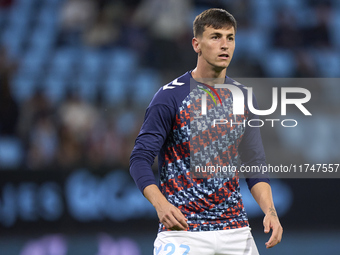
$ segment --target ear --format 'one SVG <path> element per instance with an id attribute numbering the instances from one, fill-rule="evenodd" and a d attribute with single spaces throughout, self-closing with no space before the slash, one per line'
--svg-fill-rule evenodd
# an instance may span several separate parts
<path id="1" fill-rule="evenodd" d="M 200 53 L 201 52 L 199 38 L 198 40 L 195 36 L 192 40 L 192 44 L 193 48 L 196 53 Z"/>

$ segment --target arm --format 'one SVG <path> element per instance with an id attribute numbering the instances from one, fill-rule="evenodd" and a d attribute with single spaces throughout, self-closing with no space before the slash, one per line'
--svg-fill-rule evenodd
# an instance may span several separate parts
<path id="1" fill-rule="evenodd" d="M 160 221 L 167 229 L 174 230 L 184 230 L 189 227 L 186 222 L 187 220 L 179 209 L 171 204 L 167 200 L 156 185 L 149 185 L 144 189 L 143 194 L 155 208 Z"/>
<path id="2" fill-rule="evenodd" d="M 245 131 L 238 149 L 242 165 L 251 167 L 256 165 L 260 169 L 266 165 L 265 153 L 262 141 L 260 130 L 258 126 L 257 120 L 259 119 L 258 116 L 253 114 L 254 113 L 249 112 L 249 117 L 248 115 L 247 121 L 252 120 L 256 124 L 253 126 L 248 125 L 245 127 Z M 250 191 L 254 185 L 260 182 L 265 182 L 270 183 L 269 174 L 265 171 L 260 171 L 256 172 L 243 173 Z M 253 94 L 253 103 L 255 108 L 258 108 L 256 99 Z"/>
<path id="3" fill-rule="evenodd" d="M 173 108 L 163 105 L 158 105 L 148 108 L 142 128 L 136 140 L 135 146 L 130 158 L 130 173 L 142 193 L 156 209 L 160 221 L 167 229 L 174 230 L 183 230 L 188 227 L 186 223 L 186 219 L 179 209 L 169 203 L 156 185 L 156 181 L 151 168 L 155 157 L 160 150 L 172 126 L 173 115 L 175 115 L 175 111 Z"/>
<path id="4" fill-rule="evenodd" d="M 280 242 L 281 242 L 283 230 L 276 212 L 273 201 L 272 196 L 271 188 L 269 184 L 265 182 L 257 182 L 251 189 L 251 193 L 256 201 L 258 203 L 265 215 L 263 222 L 264 228 L 264 233 L 269 233 L 270 229 L 272 229 L 272 234 L 266 245 L 267 248 L 271 248 Z"/>

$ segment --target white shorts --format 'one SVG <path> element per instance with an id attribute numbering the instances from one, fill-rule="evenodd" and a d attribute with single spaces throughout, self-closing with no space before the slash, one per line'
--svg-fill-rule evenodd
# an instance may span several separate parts
<path id="1" fill-rule="evenodd" d="M 166 231 L 158 233 L 157 237 L 154 243 L 154 255 L 259 255 L 258 251 L 249 227 L 242 227 L 244 228 L 226 230 L 194 232 L 186 231 Z"/>

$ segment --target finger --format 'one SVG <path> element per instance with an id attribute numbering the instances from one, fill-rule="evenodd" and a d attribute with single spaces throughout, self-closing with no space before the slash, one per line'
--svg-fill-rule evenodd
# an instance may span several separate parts
<path id="1" fill-rule="evenodd" d="M 184 218 L 185 219 L 180 219 L 179 222 L 184 228 L 184 229 L 188 228 L 188 225 L 186 221 L 188 220 Z"/>
<path id="2" fill-rule="evenodd" d="M 169 222 L 170 228 L 174 230 L 185 230 L 185 229 L 177 220 L 174 216 L 175 215 L 169 215 L 167 219 L 167 222 Z"/>
<path id="3" fill-rule="evenodd" d="M 280 242 L 277 240 L 271 240 L 273 241 L 269 241 L 265 244 L 267 249 L 270 248 L 271 248 L 278 244 Z"/>
<path id="4" fill-rule="evenodd" d="M 273 228 L 273 230 L 272 234 L 270 238 L 266 244 L 267 248 L 270 248 L 274 246 L 279 243 L 281 238 L 280 237 L 280 229 L 278 227 L 274 227 L 276 228 Z"/>
<path id="5" fill-rule="evenodd" d="M 164 226 L 166 229 L 170 229 L 170 225 L 169 224 L 165 222 L 161 222 Z"/>
<path id="6" fill-rule="evenodd" d="M 187 220 L 180 210 L 176 210 L 178 211 L 174 214 L 174 216 L 179 223 L 184 227 L 184 229 L 188 228 Z"/>
<path id="7" fill-rule="evenodd" d="M 275 246 L 273 245 L 277 244 L 277 240 L 278 240 L 276 235 L 273 234 L 275 233 L 273 233 L 267 243 L 269 247 L 270 246 Z"/>
<path id="8" fill-rule="evenodd" d="M 270 222 L 265 220 L 263 221 L 264 229 L 264 233 L 269 233 L 270 229 Z"/>
<path id="9" fill-rule="evenodd" d="M 170 229 L 171 227 L 171 226 L 165 219 L 162 221 L 161 222 L 164 226 L 165 228 Z"/>

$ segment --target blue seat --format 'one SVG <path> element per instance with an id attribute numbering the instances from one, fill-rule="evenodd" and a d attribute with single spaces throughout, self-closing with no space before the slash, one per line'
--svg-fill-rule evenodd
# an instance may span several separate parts
<path id="1" fill-rule="evenodd" d="M 8 50 L 9 56 L 15 58 L 19 58 L 22 53 L 22 46 L 27 34 L 27 30 L 25 26 L 21 26 L 20 24 L 12 24 L 7 27 L 2 36 L 2 42 L 6 47 Z"/>
<path id="2" fill-rule="evenodd" d="M 79 76 L 77 80 L 76 78 L 75 85 L 77 90 L 81 98 L 87 101 L 92 101 L 95 99 L 98 87 L 98 81 L 94 77 L 90 77 L 83 75 L 85 76 Z"/>
<path id="3" fill-rule="evenodd" d="M 111 53 L 107 54 L 107 66 L 111 72 L 111 70 L 113 70 L 119 72 L 130 73 L 130 70 L 135 70 L 133 69 L 137 66 L 138 62 L 137 54 L 132 50 L 127 48 L 115 48 Z"/>
<path id="4" fill-rule="evenodd" d="M 340 96 L 340 88 L 338 80 L 340 79 L 336 78 L 329 78 L 327 79 L 323 79 L 322 82 L 323 96 L 330 107 L 334 107 L 334 106 L 338 108 L 340 105 L 339 94 Z"/>
<path id="5" fill-rule="evenodd" d="M 339 51 L 340 49 L 340 35 L 339 31 L 340 23 L 340 1 L 338 1 L 339 4 L 337 9 L 335 11 L 334 9 L 334 14 L 332 16 L 331 22 L 330 23 L 329 30 L 331 37 L 332 43 Z"/>
<path id="6" fill-rule="evenodd" d="M 60 102 L 65 97 L 67 88 L 69 84 L 68 80 L 63 77 L 51 73 L 45 80 L 42 84 L 44 88 L 44 92 L 45 94 L 53 104 L 56 104 Z"/>
<path id="7" fill-rule="evenodd" d="M 46 53 L 35 47 L 36 48 L 32 48 L 28 49 L 22 57 L 21 60 L 19 67 L 18 73 L 27 76 L 31 76 L 36 77 L 42 74 L 43 74 L 44 70 L 43 68 L 45 63 L 46 63 L 48 55 Z"/>
<path id="8" fill-rule="evenodd" d="M 45 25 L 42 25 L 35 27 L 30 36 L 30 45 L 33 47 L 37 47 L 42 51 L 49 51 L 53 48 L 56 36 L 56 31 Z"/>
<path id="9" fill-rule="evenodd" d="M 291 51 L 287 50 L 280 50 L 274 49 L 276 50 L 270 50 L 266 52 L 268 53 L 264 56 L 264 60 L 261 63 L 267 76 L 272 77 L 292 77 L 296 69 L 296 61 L 294 55 Z"/>
<path id="10" fill-rule="evenodd" d="M 309 119 L 307 125 L 303 126 L 309 126 L 308 131 L 306 129 L 304 132 L 305 141 L 301 144 L 305 145 L 304 147 L 304 152 L 307 162 L 310 163 L 331 162 L 338 159 L 339 145 L 337 139 L 339 136 L 334 133 L 333 126 L 337 126 L 340 122 L 334 123 L 333 118 L 335 117 L 328 114 L 321 116 L 317 116 L 312 120 Z"/>
<path id="11" fill-rule="evenodd" d="M 66 0 L 45 0 L 44 3 L 46 5 L 53 7 L 58 7 L 62 5 L 65 1 Z"/>
<path id="12" fill-rule="evenodd" d="M 51 64 L 49 72 L 51 75 L 58 76 L 64 78 L 68 78 L 72 75 L 77 58 L 77 52 L 72 50 L 73 49 L 60 49 L 55 52 L 55 53 L 51 61 Z"/>
<path id="13" fill-rule="evenodd" d="M 128 80 L 124 78 L 123 79 L 120 77 L 110 76 L 104 81 L 102 93 L 104 101 L 106 104 L 114 106 L 118 106 L 122 104 L 126 99 L 127 96 L 129 96 L 127 90 Z"/>
<path id="14" fill-rule="evenodd" d="M 326 114 L 322 115 L 319 115 L 312 119 L 306 118 L 302 118 L 298 115 L 291 117 L 294 119 L 298 119 L 299 125 L 293 128 L 282 128 L 274 129 L 278 132 L 278 136 L 283 146 L 288 150 L 294 148 L 295 153 L 302 154 L 306 162 L 313 164 L 323 162 L 329 162 L 336 161 L 338 157 L 340 136 L 337 131 L 337 127 L 340 123 L 338 118 L 330 114 Z"/>
<path id="15" fill-rule="evenodd" d="M 23 102 L 30 98 L 33 94 L 35 88 L 37 84 L 37 80 L 34 77 L 23 75 L 18 74 L 12 78 L 12 91 L 14 96 L 18 102 Z"/>
<path id="16" fill-rule="evenodd" d="M 241 56 L 245 57 L 249 60 L 250 59 L 261 59 L 263 56 L 263 52 L 265 52 L 268 47 L 270 43 L 270 39 L 269 35 L 266 31 L 262 30 L 253 29 L 247 30 L 243 30 L 241 27 L 237 32 L 237 43 L 236 41 L 237 46 L 235 49 L 235 53 L 237 57 L 241 57 Z"/>
<path id="17" fill-rule="evenodd" d="M 15 168 L 19 167 L 22 163 L 23 157 L 23 147 L 20 140 L 16 137 L 12 136 L 7 136 L 3 137 L 0 137 L 0 169 L 4 169 Z"/>
<path id="18" fill-rule="evenodd" d="M 45 4 L 41 9 L 38 14 L 38 20 L 37 18 L 38 24 L 39 24 L 47 27 L 52 30 L 56 31 L 59 20 L 59 12 L 55 10 L 57 9 L 55 8 L 59 8 L 52 5 L 47 5 Z"/>
<path id="19" fill-rule="evenodd" d="M 333 0 L 333 3 L 332 3 L 337 10 L 340 11 L 340 1 L 336 0 Z"/>
<path id="20" fill-rule="evenodd" d="M 145 68 L 138 71 L 136 76 L 134 82 L 131 83 L 133 86 L 129 88 L 132 93 L 133 97 L 133 101 L 135 104 L 144 106 L 148 104 L 156 92 L 161 86 L 161 81 L 159 73 L 155 70 Z"/>
<path id="21" fill-rule="evenodd" d="M 3 9 L 0 9 L 0 25 L 1 25 L 7 21 L 9 15 L 8 14 L 7 10 Z M 1 37 L 1 33 L 0 35 Z"/>
<path id="22" fill-rule="evenodd" d="M 288 8 L 292 10 L 300 10 L 305 7 L 305 5 L 306 1 L 302 0 L 297 1 L 295 0 L 275 0 L 277 1 L 272 1 L 272 3 L 276 8 L 277 9 L 284 8 Z"/>
<path id="23" fill-rule="evenodd" d="M 32 16 L 32 5 L 28 4 L 24 4 L 18 3 L 15 2 L 15 3 L 11 8 L 8 14 L 8 20 L 9 24 L 14 24 L 29 25 L 28 21 L 31 20 Z M 24 1 L 27 2 L 31 2 L 29 1 Z"/>
<path id="24" fill-rule="evenodd" d="M 312 55 L 317 63 L 318 69 L 319 72 L 322 77 L 339 77 L 340 75 L 340 55 L 337 51 L 331 50 L 315 50 Z"/>
<path id="25" fill-rule="evenodd" d="M 91 79 L 100 79 L 100 77 L 103 73 L 104 61 L 105 56 L 102 52 L 98 51 L 87 50 L 83 52 L 83 55 L 79 64 L 80 71 L 81 75 L 87 76 Z"/>
<path id="26" fill-rule="evenodd" d="M 36 2 L 40 0 L 28 0 L 30 1 L 24 0 L 17 0 L 15 1 L 14 2 L 14 6 L 12 7 L 16 8 L 18 7 L 27 8 L 31 8 L 36 4 L 34 3 L 38 3 Z"/>
<path id="27" fill-rule="evenodd" d="M 253 18 L 252 19 L 252 23 L 255 27 L 270 28 L 274 27 L 276 24 L 276 19 L 274 9 L 273 1 L 269 0 L 252 0 L 249 5 L 251 10 L 252 10 L 252 14 Z"/>

